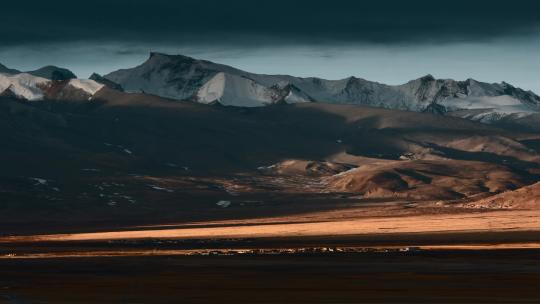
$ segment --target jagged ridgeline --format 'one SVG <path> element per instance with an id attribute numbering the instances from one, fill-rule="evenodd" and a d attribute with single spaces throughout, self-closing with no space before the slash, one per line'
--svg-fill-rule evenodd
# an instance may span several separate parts
<path id="1" fill-rule="evenodd" d="M 485 122 L 497 120 L 507 116 L 516 114 L 520 117 L 540 111 L 540 97 L 530 91 L 522 90 L 504 82 L 491 84 L 469 79 L 460 82 L 450 79 L 435 79 L 431 74 L 401 85 L 392 86 L 354 77 L 338 80 L 329 80 L 318 78 L 302 78 L 285 75 L 262 75 L 247 72 L 228 66 L 184 56 L 151 53 L 150 58 L 142 64 L 134 68 L 116 71 L 104 76 L 129 91 L 149 93 L 164 97 L 182 100 L 190 100 L 205 103 L 220 103 L 224 105 L 243 106 L 260 106 L 276 103 L 320 102 L 333 103 L 356 104 L 420 112 L 428 112 L 441 114 L 451 112 L 462 117 Z"/>
<path id="2" fill-rule="evenodd" d="M 286 75 L 264 75 L 247 72 L 229 66 L 180 55 L 169 55 L 158 53 L 151 53 L 147 61 L 136 67 L 115 71 L 103 76 L 95 73 L 87 80 L 77 80 L 75 75 L 67 69 L 51 66 L 24 73 L 0 65 L 0 93 L 6 96 L 18 96 L 23 99 L 36 100 L 47 98 L 51 99 L 68 97 L 91 98 L 103 87 L 130 93 L 145 93 L 176 100 L 241 107 L 260 107 L 274 104 L 316 102 L 342 104 L 351 104 L 453 116 L 486 123 L 500 124 L 506 127 L 517 127 L 535 131 L 539 130 L 540 112 L 540 97 L 532 92 L 517 88 L 505 82 L 499 83 L 487 83 L 471 79 L 460 81 L 449 79 L 437 79 L 431 75 L 424 76 L 401 85 L 388 85 L 359 78 L 351 77 L 339 80 L 329 80 L 313 77 L 303 78 Z M 79 90 L 78 94 L 73 93 L 72 87 Z"/>

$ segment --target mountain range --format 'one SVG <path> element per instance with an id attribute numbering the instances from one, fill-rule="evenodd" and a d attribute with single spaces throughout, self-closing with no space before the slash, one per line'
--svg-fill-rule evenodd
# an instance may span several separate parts
<path id="1" fill-rule="evenodd" d="M 285 75 L 263 75 L 246 72 L 232 67 L 179 55 L 174 56 L 151 52 L 150 58 L 141 65 L 134 68 L 116 71 L 103 76 L 130 91 L 143 92 L 174 99 L 195 101 L 203 103 L 213 103 L 218 102 L 224 105 L 241 106 L 261 106 L 274 103 L 320 102 L 346 104 L 354 104 L 420 112 L 448 113 L 469 110 L 458 115 L 471 119 L 486 122 L 497 120 L 509 115 L 518 114 L 522 116 L 540 112 L 540 97 L 532 92 L 523 90 L 504 82 L 491 84 L 469 79 L 460 82 L 450 79 L 435 79 L 431 74 L 408 82 L 402 85 L 392 86 L 354 77 L 338 80 L 328 80 L 314 77 L 302 78 Z"/>
<path id="2" fill-rule="evenodd" d="M 339 80 L 329 80 L 313 77 L 303 78 L 286 75 L 264 75 L 247 72 L 229 66 L 180 55 L 170 55 L 159 53 L 151 53 L 147 61 L 136 67 L 115 71 L 103 76 L 94 73 L 89 80 L 73 80 L 77 77 L 67 69 L 51 66 L 24 73 L 0 65 L 0 93 L 4 95 L 12 95 L 31 100 L 37 100 L 45 98 L 61 98 L 78 94 L 87 100 L 104 86 L 129 93 L 145 93 L 176 100 L 196 102 L 206 104 L 220 104 L 226 106 L 257 107 L 281 103 L 294 103 L 315 102 L 341 104 L 351 104 L 417 112 L 426 112 L 459 117 L 481 122 L 534 130 L 540 129 L 535 123 L 540 120 L 540 97 L 531 91 L 526 91 L 505 82 L 492 84 L 470 79 L 459 81 L 448 79 L 437 79 L 430 74 L 401 85 L 388 85 L 359 78 L 351 77 Z"/>

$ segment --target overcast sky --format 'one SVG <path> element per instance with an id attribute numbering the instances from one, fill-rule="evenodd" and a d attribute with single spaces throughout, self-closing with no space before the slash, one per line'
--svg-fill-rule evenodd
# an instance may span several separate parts
<path id="1" fill-rule="evenodd" d="M 188 55 L 232 65 L 252 72 L 290 74 L 300 76 L 316 76 L 333 79 L 355 76 L 391 84 L 397 84 L 429 73 L 439 78 L 474 79 L 491 82 L 505 81 L 540 93 L 540 5 L 535 1 L 514 0 L 510 1 L 357 1 L 337 0 L 329 1 L 275 0 L 271 1 L 251 0 L 190 0 L 176 1 L 154 0 L 32 1 L 32 0 L 2 3 L 0 35 L 0 62 L 12 68 L 28 70 L 51 64 L 67 67 L 81 77 L 88 77 L 91 72 L 106 73 L 116 69 L 138 65 L 147 58 L 150 51 Z"/>

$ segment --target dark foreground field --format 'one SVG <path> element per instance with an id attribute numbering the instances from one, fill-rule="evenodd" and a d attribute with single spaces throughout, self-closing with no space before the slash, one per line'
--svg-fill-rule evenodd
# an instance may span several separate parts
<path id="1" fill-rule="evenodd" d="M 42 235 L 23 229 L 25 225 L 5 226 L 6 235 L 0 237 L 0 303 L 304 303 L 540 303 L 540 250 L 538 210 L 497 210 L 464 208 L 454 204 L 439 206 L 430 202 L 418 203 L 413 209 L 399 202 L 385 202 L 337 209 L 259 218 L 255 217 L 228 219 L 224 213 L 223 218 L 205 222 L 183 222 L 155 225 L 102 226 L 98 228 L 91 226 L 43 226 Z"/>
<path id="2" fill-rule="evenodd" d="M 435 251 L 399 253 L 338 253 L 291 255 L 239 256 L 178 256 L 98 258 L 42 259 L 0 260 L 0 302 L 7 303 L 282 303 L 377 303 L 385 302 L 402 303 L 538 303 L 540 299 L 540 250 L 498 250 L 494 251 Z"/>

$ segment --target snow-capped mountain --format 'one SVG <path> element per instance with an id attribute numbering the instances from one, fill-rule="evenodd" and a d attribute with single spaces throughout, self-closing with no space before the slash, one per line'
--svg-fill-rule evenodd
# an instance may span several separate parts
<path id="1" fill-rule="evenodd" d="M 8 96 L 30 101 L 35 101 L 48 99 L 61 100 L 73 99 L 82 100 L 86 100 L 90 99 L 105 86 L 92 80 L 73 79 L 60 81 L 43 78 L 26 73 L 21 73 L 12 75 L 0 73 L 0 96 Z"/>
<path id="2" fill-rule="evenodd" d="M 115 71 L 103 77 L 118 84 L 127 91 L 148 93 L 164 97 L 181 100 L 190 100 L 208 104 L 218 102 L 224 105 L 255 107 L 281 102 L 293 103 L 314 101 L 332 103 L 356 104 L 420 112 L 432 112 L 440 114 L 459 112 L 462 117 L 485 122 L 494 121 L 511 114 L 526 115 L 540 111 L 540 97 L 531 92 L 516 88 L 507 83 L 493 84 L 485 83 L 470 79 L 463 81 L 457 81 L 450 79 L 436 79 L 432 76 L 428 75 L 401 85 L 387 85 L 354 77 L 338 80 L 327 80 L 319 78 L 303 78 L 284 75 L 262 75 L 247 72 L 228 66 L 184 56 L 151 53 L 150 58 L 141 65 L 134 68 Z"/>
<path id="3" fill-rule="evenodd" d="M 420 105 L 420 110 L 425 110 L 427 106 L 434 104 L 444 107 L 445 110 L 449 112 L 468 109 L 472 110 L 483 109 L 498 109 L 501 113 L 537 111 L 540 106 L 540 97 L 531 92 L 516 88 L 504 82 L 497 84 L 490 84 L 477 81 L 473 79 L 468 79 L 464 81 L 457 81 L 449 79 L 435 79 L 433 76 L 429 75 L 397 87 L 405 94 Z"/>
<path id="4" fill-rule="evenodd" d="M 309 95 L 292 85 L 277 78 L 267 81 L 261 81 L 261 75 L 249 73 L 227 66 L 179 55 L 174 56 L 157 53 L 151 53 L 150 58 L 143 64 L 135 68 L 116 71 L 104 76 L 107 79 L 122 86 L 128 92 L 143 92 L 169 98 L 181 100 L 191 100 L 203 103 L 213 103 L 218 102 L 224 105 L 243 106 L 249 107 L 260 106 L 281 102 L 308 102 L 314 100 Z"/>
<path id="5" fill-rule="evenodd" d="M 22 73 L 0 65 L 0 94 L 4 96 L 13 96 L 28 100 L 53 99 L 90 99 L 105 86 L 118 91 L 141 92 L 178 100 L 185 100 L 207 104 L 217 103 L 230 106 L 257 107 L 279 103 L 292 103 L 315 102 L 364 105 L 383 108 L 450 115 L 486 123 L 492 123 L 502 121 L 528 121 L 522 118 L 540 114 L 540 97 L 530 91 L 522 90 L 504 82 L 491 84 L 469 79 L 460 82 L 450 79 L 437 79 L 430 75 L 413 80 L 401 85 L 388 85 L 353 77 L 337 80 L 328 80 L 314 77 L 303 78 L 286 75 L 266 75 L 250 73 L 228 66 L 180 55 L 169 55 L 152 52 L 148 60 L 135 68 L 119 70 L 104 76 L 93 74 L 90 80 L 78 80 L 69 70 L 52 66 L 48 66 L 30 73 Z"/>
<path id="6" fill-rule="evenodd" d="M 105 85 L 90 79 L 77 79 L 76 75 L 67 69 L 54 66 L 46 66 L 37 70 L 28 72 L 21 72 L 14 69 L 10 69 L 5 66 L 0 64 L 0 96 L 16 98 L 30 101 L 49 100 L 87 100 L 92 99 L 94 95 L 102 89 Z"/>
<path id="7" fill-rule="evenodd" d="M 30 101 L 43 99 L 45 95 L 45 90 L 49 81 L 47 79 L 35 76 L 25 73 L 21 73 L 13 75 L 4 74 L 0 74 L 0 94 L 5 95 L 14 96 L 23 99 L 30 100 Z"/>

